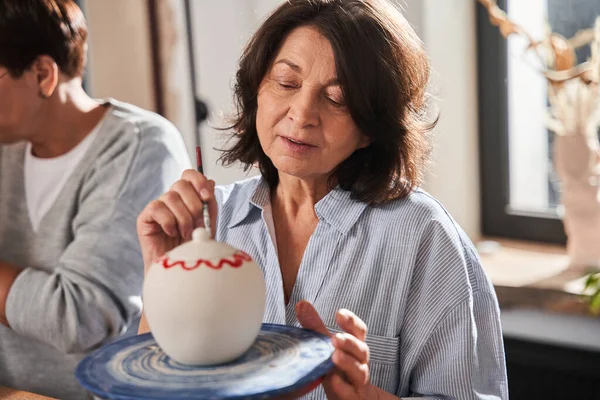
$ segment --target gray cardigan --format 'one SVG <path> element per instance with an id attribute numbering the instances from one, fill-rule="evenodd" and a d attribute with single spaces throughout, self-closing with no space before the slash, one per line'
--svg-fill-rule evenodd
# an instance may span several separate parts
<path id="1" fill-rule="evenodd" d="M 162 117 L 130 105 L 110 100 L 111 105 L 98 134 L 82 160 L 70 177 L 53 206 L 43 218 L 36 234 L 32 228 L 27 213 L 23 177 L 24 143 L 0 147 L 0 260 L 23 268 L 8 294 L 6 314 L 12 330 L 0 324 L 0 385 L 21 389 L 63 399 L 85 398 L 85 394 L 74 378 L 74 369 L 84 354 L 122 335 L 135 332 L 141 309 L 141 290 L 143 278 L 143 264 L 136 232 L 136 218 L 148 202 L 167 190 L 191 164 L 183 140 L 175 127 Z"/>

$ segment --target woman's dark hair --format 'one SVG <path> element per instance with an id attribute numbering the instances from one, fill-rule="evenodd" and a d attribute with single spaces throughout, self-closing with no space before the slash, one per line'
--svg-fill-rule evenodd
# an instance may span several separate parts
<path id="1" fill-rule="evenodd" d="M 342 189 L 350 191 L 355 199 L 372 204 L 379 204 L 405 196 L 421 184 L 430 149 L 428 133 L 436 123 L 427 120 L 427 89 L 430 67 L 422 42 L 400 12 L 384 0 L 288 0 L 276 9 L 266 20 L 250 40 L 241 57 L 234 90 L 237 112 L 231 127 L 235 132 L 235 144 L 221 155 L 221 161 L 227 165 L 241 160 L 247 169 L 257 163 L 263 176 L 272 188 L 278 184 L 278 171 L 260 146 L 256 126 L 258 89 L 287 35 L 296 28 L 303 26 L 315 27 L 330 43 L 334 53 L 337 74 L 350 115 L 361 132 L 371 138 L 371 144 L 367 148 L 357 150 L 347 159 L 340 164 L 332 176 Z"/>
<path id="2" fill-rule="evenodd" d="M 18 77 L 33 64 L 37 57 L 44 55 L 50 56 L 57 64 L 61 72 L 72 78 L 82 76 L 85 63 L 86 42 L 88 33 L 84 17 L 80 9 L 73 0 L 0 0 L 0 65 L 6 67 L 12 76 Z"/>

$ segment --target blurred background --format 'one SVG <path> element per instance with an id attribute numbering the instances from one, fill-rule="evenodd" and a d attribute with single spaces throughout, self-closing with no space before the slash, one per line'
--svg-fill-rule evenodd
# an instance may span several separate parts
<path id="1" fill-rule="evenodd" d="M 433 160 L 424 187 L 446 207 L 477 245 L 484 264 L 496 288 L 501 305 L 512 399 L 590 398 L 600 400 L 600 321 L 591 313 L 583 293 L 587 271 L 570 269 L 560 203 L 560 184 L 552 165 L 554 135 L 545 125 L 548 103 L 547 82 L 522 54 L 523 43 L 517 39 L 505 40 L 489 22 L 487 11 L 475 0 L 395 0 L 424 42 L 431 57 L 433 102 L 440 112 L 440 121 L 435 131 Z M 85 80 L 86 90 L 96 98 L 112 97 L 162 114 L 180 128 L 192 158 L 195 145 L 201 144 L 206 174 L 222 185 L 248 176 L 238 167 L 224 168 L 217 163 L 218 149 L 226 146 L 227 134 L 214 128 L 225 126 L 233 108 L 231 88 L 238 58 L 244 45 L 257 26 L 280 1 L 273 0 L 79 0 L 90 29 L 88 64 Z M 500 0 L 497 4 L 532 35 L 542 37 L 548 26 L 567 38 L 592 25 L 600 12 L 599 0 Z M 576 53 L 582 61 L 590 56 L 589 47 Z"/>

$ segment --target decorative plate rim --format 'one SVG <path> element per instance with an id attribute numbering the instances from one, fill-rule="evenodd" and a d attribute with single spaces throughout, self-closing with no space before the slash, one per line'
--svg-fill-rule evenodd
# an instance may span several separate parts
<path id="1" fill-rule="evenodd" d="M 117 400 L 137 400 L 143 397 L 128 394 L 116 394 L 108 391 L 96 382 L 89 382 L 88 367 L 94 363 L 96 358 L 100 354 L 113 356 L 123 350 L 135 344 L 149 340 L 156 342 L 151 333 L 144 333 L 144 334 L 127 337 L 117 340 L 98 349 L 89 354 L 80 361 L 75 371 L 75 376 L 82 387 L 95 395 L 104 399 Z M 333 346 L 329 337 L 316 331 L 294 326 L 279 324 L 262 323 L 261 328 L 261 332 L 274 330 L 301 331 L 308 332 L 316 337 L 321 339 L 329 345 L 331 349 L 331 353 L 327 359 L 314 367 L 311 371 L 299 379 L 293 384 L 288 386 L 277 388 L 263 392 L 246 395 L 237 395 L 225 397 L 228 399 L 266 399 L 291 393 L 306 387 L 315 382 L 329 372 L 334 366 L 331 356 L 333 352 Z M 177 394 L 166 394 L 151 398 L 154 400 L 173 400 L 177 398 Z M 185 399 L 215 399 L 218 397 L 213 397 L 199 396 L 197 397 L 186 395 Z"/>

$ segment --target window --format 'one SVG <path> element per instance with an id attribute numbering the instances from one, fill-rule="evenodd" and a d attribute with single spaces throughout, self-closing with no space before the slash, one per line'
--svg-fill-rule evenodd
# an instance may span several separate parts
<path id="1" fill-rule="evenodd" d="M 552 166 L 552 144 L 554 133 L 548 130 L 544 125 L 548 104 L 545 79 L 536 71 L 533 59 L 524 55 L 525 42 L 512 36 L 507 40 L 502 37 L 497 27 L 491 24 L 485 8 L 479 4 L 477 13 L 480 140 L 480 159 L 482 183 L 482 231 L 484 235 L 557 243 L 565 243 L 566 239 L 560 215 L 560 182 L 556 179 Z M 600 15 L 600 1 L 593 0 L 498 0 L 499 7 L 507 12 L 510 19 L 520 25 L 535 38 L 542 38 L 547 20 L 554 31 L 570 39 L 578 30 L 593 27 L 596 16 Z M 578 51 L 577 55 L 580 62 L 589 57 L 589 46 Z"/>

